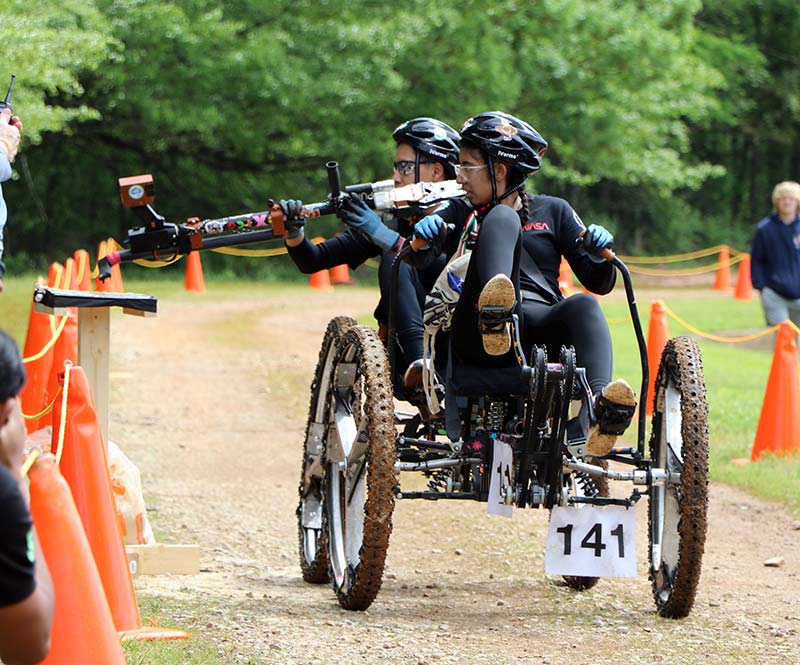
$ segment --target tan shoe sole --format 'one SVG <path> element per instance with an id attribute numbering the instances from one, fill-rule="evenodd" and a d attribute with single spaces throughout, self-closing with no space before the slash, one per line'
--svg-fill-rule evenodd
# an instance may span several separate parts
<path id="1" fill-rule="evenodd" d="M 481 292 L 478 301 L 478 310 L 484 307 L 501 307 L 508 311 L 512 310 L 516 303 L 514 287 L 509 277 L 503 274 L 497 274 L 488 281 Z M 483 348 L 488 355 L 497 356 L 507 353 L 511 347 L 510 324 L 506 323 L 502 334 L 488 334 L 482 335 Z"/>
<path id="2" fill-rule="evenodd" d="M 599 424 L 595 424 L 590 428 L 585 447 L 586 453 L 593 456 L 601 457 L 607 455 L 613 448 L 617 439 L 617 435 L 601 433 Z M 603 389 L 602 394 L 606 399 L 616 404 L 628 406 L 635 406 L 636 404 L 634 392 L 630 385 L 623 379 L 618 379 L 609 384 Z"/>

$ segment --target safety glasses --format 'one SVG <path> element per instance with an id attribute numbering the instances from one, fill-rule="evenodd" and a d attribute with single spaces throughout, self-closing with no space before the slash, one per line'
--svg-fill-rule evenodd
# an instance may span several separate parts
<path id="1" fill-rule="evenodd" d="M 413 175 L 415 168 L 415 160 L 399 160 L 393 162 L 393 169 L 402 175 Z M 431 163 L 430 160 L 426 160 L 420 159 L 420 164 L 424 164 Z"/>
<path id="2" fill-rule="evenodd" d="M 455 166 L 456 175 L 461 177 L 465 181 L 470 180 L 477 171 L 488 168 L 488 164 L 481 165 L 470 166 L 460 165 Z"/>

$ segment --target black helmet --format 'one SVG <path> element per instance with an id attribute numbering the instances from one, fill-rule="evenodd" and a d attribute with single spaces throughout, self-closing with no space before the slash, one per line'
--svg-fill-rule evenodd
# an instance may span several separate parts
<path id="1" fill-rule="evenodd" d="M 525 176 L 538 171 L 542 163 L 542 158 L 548 147 L 546 140 L 529 124 L 513 116 L 502 112 L 495 111 L 478 114 L 465 121 L 461 129 L 461 138 L 475 144 L 480 149 L 494 159 L 515 165 Z"/>
<path id="2" fill-rule="evenodd" d="M 459 134 L 450 126 L 436 119 L 428 117 L 419 117 L 407 121 L 398 126 L 393 133 L 393 138 L 396 143 L 408 143 L 419 153 L 423 153 L 428 156 L 447 165 L 455 166 L 459 159 Z"/>

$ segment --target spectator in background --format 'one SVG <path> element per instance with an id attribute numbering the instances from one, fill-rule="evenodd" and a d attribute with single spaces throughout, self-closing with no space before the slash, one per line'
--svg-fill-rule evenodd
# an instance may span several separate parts
<path id="1" fill-rule="evenodd" d="M 18 395 L 25 381 L 25 371 L 18 347 L 8 334 L 0 328 L 0 660 L 8 665 L 23 665 L 37 663 L 45 659 L 49 651 L 51 629 L 54 607 L 54 595 L 49 572 L 30 515 L 27 482 L 21 475 L 25 430 Z"/>
<path id="2" fill-rule="evenodd" d="M 0 183 L 9 180 L 12 174 L 10 164 L 16 156 L 19 146 L 22 124 L 17 116 L 12 117 L 10 109 L 4 109 L 0 114 Z M 2 195 L 2 188 L 0 188 L 0 293 L 3 289 L 3 279 L 5 272 L 5 265 L 2 260 L 4 245 L 4 230 L 7 218 L 7 211 L 5 202 Z"/>
<path id="3" fill-rule="evenodd" d="M 795 325 L 800 326 L 800 184 L 793 181 L 784 181 L 775 186 L 771 198 L 776 211 L 759 222 L 751 247 L 751 279 L 754 288 L 760 291 L 762 305 L 767 325 L 773 326 L 789 318 Z"/>

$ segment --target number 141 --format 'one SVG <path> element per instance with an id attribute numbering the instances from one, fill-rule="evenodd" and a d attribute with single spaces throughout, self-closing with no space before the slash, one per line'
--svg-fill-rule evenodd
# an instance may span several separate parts
<path id="1" fill-rule="evenodd" d="M 602 533 L 602 525 L 596 522 L 588 531 L 580 543 L 581 548 L 593 550 L 595 557 L 600 557 L 608 545 L 603 542 Z M 563 552 L 564 556 L 569 556 L 572 552 L 573 524 L 567 524 L 555 530 L 564 536 L 564 547 Z M 612 538 L 616 537 L 618 553 L 619 558 L 625 558 L 623 531 L 623 525 L 619 524 L 609 533 Z"/>

